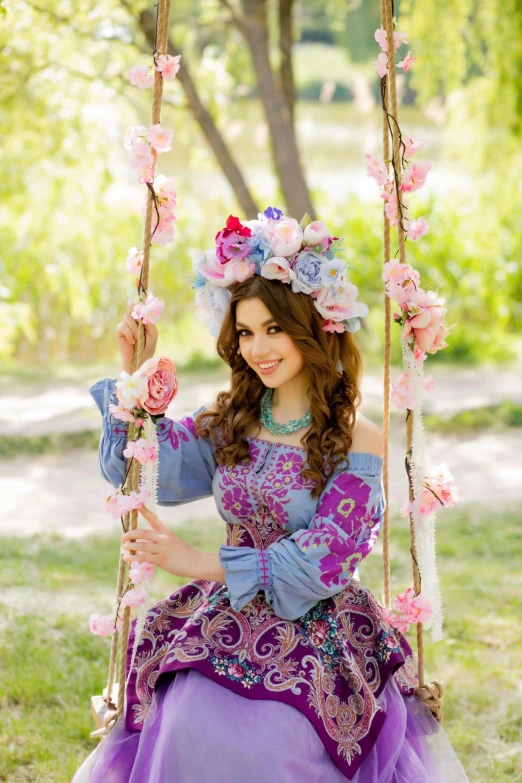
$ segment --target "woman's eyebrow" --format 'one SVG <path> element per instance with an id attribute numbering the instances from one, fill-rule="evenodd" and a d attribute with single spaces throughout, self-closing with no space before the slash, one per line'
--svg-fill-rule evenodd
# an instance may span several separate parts
<path id="1" fill-rule="evenodd" d="M 273 322 L 275 322 L 275 318 L 270 318 L 262 323 L 261 326 L 266 326 Z M 236 327 L 242 327 L 247 329 L 251 328 L 239 322 L 236 322 Z"/>

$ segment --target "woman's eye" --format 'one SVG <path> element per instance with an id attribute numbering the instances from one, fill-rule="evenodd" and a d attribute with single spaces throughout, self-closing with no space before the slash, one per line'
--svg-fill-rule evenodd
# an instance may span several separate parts
<path id="1" fill-rule="evenodd" d="M 248 330 L 244 329 L 242 330 L 238 330 L 239 337 L 244 336 L 244 333 L 250 334 L 251 332 Z M 270 331 L 270 330 L 275 329 L 279 331 L 282 331 L 281 327 L 277 326 L 273 326 L 269 327 L 269 333 Z"/>

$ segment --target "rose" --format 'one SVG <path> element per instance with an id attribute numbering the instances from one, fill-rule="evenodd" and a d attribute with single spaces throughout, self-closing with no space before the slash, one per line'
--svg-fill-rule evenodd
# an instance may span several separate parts
<path id="1" fill-rule="evenodd" d="M 277 256 L 289 257 L 301 250 L 303 239 L 303 229 L 295 219 L 285 217 L 278 220 L 269 219 L 266 228 L 267 238 L 274 255 Z"/>
<path id="2" fill-rule="evenodd" d="M 321 274 L 321 269 L 322 265 L 325 261 L 324 257 L 313 251 L 306 250 L 298 254 L 297 258 L 293 266 L 296 278 L 292 280 L 292 290 L 295 292 L 302 292 L 306 294 L 310 294 L 324 287 L 324 281 Z"/>
<path id="3" fill-rule="evenodd" d="M 178 387 L 175 364 L 167 357 L 161 356 L 149 359 L 139 368 L 138 373 L 147 379 L 147 394 L 142 396 L 141 400 L 143 408 L 149 413 L 155 415 L 164 413 L 178 392 Z"/>
<path id="4" fill-rule="evenodd" d="M 314 221 L 307 225 L 304 230 L 304 244 L 311 246 L 315 246 L 321 243 L 325 238 L 331 236 L 323 221 Z"/>
<path id="5" fill-rule="evenodd" d="M 271 257 L 261 268 L 260 275 L 268 279 L 279 280 L 280 282 L 289 283 L 296 278 L 296 272 L 292 269 L 290 259 L 283 257 Z"/>
<path id="6" fill-rule="evenodd" d="M 448 332 L 443 322 L 445 312 L 445 308 L 439 305 L 425 307 L 418 315 L 415 315 L 407 320 L 404 325 L 401 336 L 405 339 L 413 335 L 416 346 L 429 353 L 435 353 L 442 348 L 446 347 L 445 338 Z"/>
<path id="7" fill-rule="evenodd" d="M 243 678 L 245 674 L 244 669 L 238 664 L 235 663 L 228 666 L 228 673 L 237 678 Z"/>
<path id="8" fill-rule="evenodd" d="M 323 318 L 336 322 L 341 321 L 347 321 L 353 318 L 365 317 L 369 311 L 367 305 L 361 302 L 356 301 L 358 293 L 358 287 L 347 281 L 343 281 L 324 287 L 314 294 L 315 301 L 314 303 L 317 309 Z"/>

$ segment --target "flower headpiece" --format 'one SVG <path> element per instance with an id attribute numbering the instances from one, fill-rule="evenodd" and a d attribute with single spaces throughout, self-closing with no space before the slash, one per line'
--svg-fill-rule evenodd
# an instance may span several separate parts
<path id="1" fill-rule="evenodd" d="M 368 307 L 357 300 L 358 288 L 347 279 L 347 264 L 336 256 L 343 243 L 336 237 L 332 237 L 322 221 L 312 221 L 307 214 L 300 222 L 283 214 L 281 210 L 269 206 L 256 220 L 240 221 L 237 217 L 228 216 L 226 227 L 216 234 L 215 248 L 193 254 L 193 265 L 195 276 L 191 286 L 196 289 L 195 303 L 211 334 L 217 337 L 231 298 L 231 286 L 237 282 L 242 282 L 256 274 L 291 285 L 293 291 L 305 293 L 313 297 L 315 306 L 324 320 L 323 329 L 328 332 L 356 332 L 360 327 L 359 318 L 368 315 Z"/>

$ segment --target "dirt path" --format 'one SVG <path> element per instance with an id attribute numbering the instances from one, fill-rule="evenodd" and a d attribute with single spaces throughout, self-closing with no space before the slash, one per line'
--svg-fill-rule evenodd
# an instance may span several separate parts
<path id="1" fill-rule="evenodd" d="M 104 513 L 102 503 L 111 486 L 99 475 L 96 452 L 75 451 L 64 455 L 46 455 L 35 458 L 20 457 L 1 464 L 0 489 L 4 502 L 0 535 L 30 536 L 36 533 L 55 532 L 68 537 L 79 538 L 94 533 L 114 533 L 119 524 Z M 522 502 L 522 462 L 520 458 L 522 432 L 515 428 L 498 435 L 487 433 L 466 437 L 443 438 L 430 435 L 428 442 L 430 456 L 435 463 L 446 462 L 454 476 L 461 493 L 461 503 L 479 503 L 491 508 L 511 507 Z M 395 510 L 406 501 L 407 487 L 404 466 L 404 448 L 402 432 L 392 432 L 390 440 L 390 508 Z M 180 506 L 162 508 L 162 519 L 174 525 L 193 520 L 195 524 L 210 519 L 221 525 L 212 497 Z"/>

